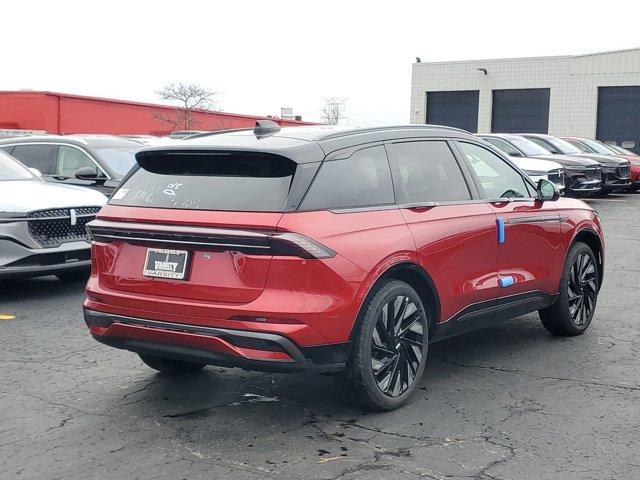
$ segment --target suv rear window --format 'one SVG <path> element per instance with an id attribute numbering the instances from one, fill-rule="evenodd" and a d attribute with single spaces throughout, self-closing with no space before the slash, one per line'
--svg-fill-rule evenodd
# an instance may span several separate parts
<path id="1" fill-rule="evenodd" d="M 164 208 L 208 210 L 280 212 L 284 211 L 296 168 L 296 163 L 284 157 L 258 152 L 146 152 L 138 160 L 140 166 L 111 198 L 110 204 L 117 205 Z"/>
<path id="2" fill-rule="evenodd" d="M 359 150 L 346 159 L 326 161 L 322 165 L 301 206 L 302 210 L 315 210 L 366 207 L 393 204 L 395 200 L 390 170 L 384 147 L 378 146 Z"/>

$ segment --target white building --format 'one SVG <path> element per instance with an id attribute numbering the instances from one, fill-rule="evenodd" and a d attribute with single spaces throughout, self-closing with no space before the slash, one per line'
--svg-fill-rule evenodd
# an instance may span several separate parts
<path id="1" fill-rule="evenodd" d="M 585 136 L 618 143 L 634 149 L 640 148 L 640 48 L 585 55 L 424 63 L 413 63 L 411 101 L 411 122 L 451 125 L 475 132 L 535 132 L 565 135 Z"/>

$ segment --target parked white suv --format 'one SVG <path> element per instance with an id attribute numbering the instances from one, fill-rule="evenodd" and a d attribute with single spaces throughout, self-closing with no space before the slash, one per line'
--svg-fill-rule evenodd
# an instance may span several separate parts
<path id="1" fill-rule="evenodd" d="M 106 202 L 107 198 L 98 191 L 78 186 L 46 182 L 14 158 L 0 150 L 0 279 L 20 277 L 44 276 L 53 274 L 62 280 L 76 281 L 86 277 L 90 268 L 90 248 L 85 227 Z"/>
<path id="2" fill-rule="evenodd" d="M 555 184 L 562 194 L 565 189 L 566 175 L 565 168 L 559 163 L 552 160 L 531 157 L 508 142 L 504 135 L 489 134 L 491 135 L 478 134 L 476 135 L 511 158 L 510 159 L 536 183 L 541 179 L 547 180 Z M 532 148 L 540 148 L 545 154 L 544 149 L 542 149 L 533 143 Z M 508 138 L 514 139 L 513 135 Z M 527 143 L 532 143 L 525 140 L 523 141 Z"/>
<path id="3" fill-rule="evenodd" d="M 518 157 L 510 156 L 511 160 L 532 179 L 536 183 L 541 179 L 549 180 L 556 185 L 560 192 L 563 192 L 565 188 L 565 170 L 559 163 L 551 161 L 525 157 Z"/>

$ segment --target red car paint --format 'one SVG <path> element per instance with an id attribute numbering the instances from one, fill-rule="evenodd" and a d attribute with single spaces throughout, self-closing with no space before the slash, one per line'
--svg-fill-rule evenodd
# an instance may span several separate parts
<path id="1" fill-rule="evenodd" d="M 283 213 L 192 210 L 106 205 L 98 215 L 98 221 L 123 222 L 133 228 L 145 223 L 147 230 L 165 231 L 170 228 L 203 227 L 269 232 L 293 232 L 313 240 L 335 252 L 334 257 L 309 259 L 286 255 L 257 255 L 228 249 L 190 248 L 191 261 L 186 281 L 145 277 L 142 272 L 147 250 L 153 241 L 92 241 L 92 272 L 86 288 L 85 310 L 119 317 L 153 321 L 146 325 L 117 320 L 103 324 L 87 320 L 92 334 L 99 340 L 151 341 L 166 345 L 216 352 L 232 358 L 264 362 L 267 370 L 275 363 L 298 362 L 290 350 L 263 349 L 221 336 L 199 334 L 196 327 L 211 327 L 234 332 L 255 332 L 278 335 L 300 348 L 347 345 L 362 304 L 377 280 L 394 268 L 410 266 L 430 280 L 437 296 L 436 323 L 445 328 L 474 305 L 492 305 L 514 295 L 536 292 L 551 297 L 557 294 L 566 251 L 578 235 L 587 235 L 600 246 L 600 262 L 604 255 L 603 235 L 597 213 L 579 199 L 562 198 L 544 202 L 532 198 L 515 201 L 470 201 L 447 205 L 404 206 L 354 211 L 291 211 Z M 497 220 L 504 221 L 504 242 L 499 242 Z M 500 286 L 501 280 L 512 277 L 515 283 L 507 289 Z"/>
<path id="2" fill-rule="evenodd" d="M 188 324 L 283 334 L 301 347 L 347 342 L 361 304 L 372 285 L 391 266 L 404 262 L 416 262 L 431 275 L 440 299 L 439 322 L 446 322 L 467 306 L 501 296 L 498 276 L 514 275 L 516 282 L 510 294 L 538 289 L 549 294 L 556 293 L 566 250 L 579 230 L 589 227 L 601 236 L 599 221 L 593 211 L 579 200 L 562 198 L 555 202 L 523 204 L 480 204 L 353 213 L 305 212 L 279 215 L 257 213 L 240 215 L 223 212 L 174 211 L 107 206 L 99 214 L 98 219 L 161 222 L 166 225 L 194 224 L 212 226 L 229 226 L 233 216 L 237 225 L 262 228 L 277 223 L 277 230 L 301 232 L 338 252 L 335 258 L 316 260 L 281 257 L 266 258 L 229 252 L 211 253 L 213 259 L 205 260 L 201 252 L 194 252 L 191 270 L 198 273 L 189 282 L 146 278 L 141 274 L 146 247 L 123 242 L 93 243 L 92 273 L 86 288 L 85 307 L 102 312 Z M 509 220 L 536 214 L 567 217 L 563 223 L 509 224 Z M 142 334 L 136 326 L 131 332 L 116 324 L 106 329 L 91 327 L 92 334 L 110 336 L 133 336 Z M 200 339 L 164 331 L 164 340 L 198 346 Z M 496 216 L 506 218 L 506 243 L 496 244 Z M 228 352 L 232 347 L 214 343 L 207 347 Z M 267 318 L 266 322 L 248 321 L 252 318 Z M 249 356 L 264 358 L 252 351 Z M 244 355 L 243 351 L 231 351 L 236 355 Z"/>

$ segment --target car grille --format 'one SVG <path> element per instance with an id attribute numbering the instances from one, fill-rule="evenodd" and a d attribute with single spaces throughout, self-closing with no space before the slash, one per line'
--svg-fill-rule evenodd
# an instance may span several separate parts
<path id="1" fill-rule="evenodd" d="M 88 237 L 85 226 L 89 221 L 94 219 L 101 207 L 80 207 L 71 209 L 55 209 L 32 212 L 28 215 L 29 220 L 28 224 L 30 234 L 35 241 L 43 247 L 57 247 L 64 243 L 83 240 L 88 241 Z"/>
<path id="2" fill-rule="evenodd" d="M 617 168 L 616 171 L 617 176 L 621 178 L 626 178 L 630 176 L 630 167 L 629 165 L 625 165 Z"/>
<path id="3" fill-rule="evenodd" d="M 547 175 L 548 180 L 557 185 L 564 185 L 565 181 L 565 174 L 564 170 L 558 169 L 559 170 L 555 170 L 549 171 L 548 176 Z"/>
<path id="4" fill-rule="evenodd" d="M 599 167 L 587 167 L 585 170 L 585 176 L 586 176 L 588 180 L 600 180 L 602 179 L 602 175 L 601 168 Z"/>

